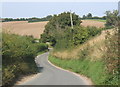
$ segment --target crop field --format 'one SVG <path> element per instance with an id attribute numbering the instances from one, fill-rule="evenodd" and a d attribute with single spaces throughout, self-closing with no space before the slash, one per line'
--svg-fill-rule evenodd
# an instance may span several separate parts
<path id="1" fill-rule="evenodd" d="M 98 28 L 100 28 L 101 26 L 101 28 L 105 27 L 104 23 L 105 25 L 105 22 L 102 22 L 98 20 L 82 20 L 82 24 L 80 24 L 86 27 L 89 26 L 94 26 Z"/>
<path id="2" fill-rule="evenodd" d="M 37 22 L 29 23 L 26 21 L 15 21 L 13 22 L 3 22 L 2 25 L 2 29 L 4 32 L 15 33 L 13 34 L 24 35 L 31 35 L 35 38 L 39 38 L 38 39 L 40 38 L 40 34 L 42 34 L 45 28 L 45 25 L 49 22 L 47 21 L 41 22 Z M 105 22 L 103 22 L 92 20 L 82 20 L 82 24 L 81 25 L 86 27 L 87 26 L 103 27 L 104 27 Z"/>
<path id="3" fill-rule="evenodd" d="M 40 34 L 42 34 L 44 30 L 45 26 L 48 22 L 48 21 L 43 22 L 39 22 L 29 23 L 26 21 L 17 21 L 13 22 L 3 22 L 2 25 L 2 30 L 6 32 L 12 33 L 20 35 L 31 35 L 35 38 L 40 38 Z"/>

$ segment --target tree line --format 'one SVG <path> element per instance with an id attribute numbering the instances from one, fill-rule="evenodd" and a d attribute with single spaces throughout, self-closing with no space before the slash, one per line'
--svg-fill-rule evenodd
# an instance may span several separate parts
<path id="1" fill-rule="evenodd" d="M 30 18 L 14 18 L 16 19 L 12 18 L 2 18 L 2 22 L 17 21 L 24 21 L 33 22 L 44 21 L 48 21 L 52 16 L 53 15 L 48 15 L 48 16 L 41 18 L 34 17 Z"/>
<path id="2" fill-rule="evenodd" d="M 91 13 L 86 14 L 88 15 L 82 15 L 84 16 L 80 19 L 99 19 L 106 20 L 106 16 L 100 17 L 91 15 L 93 14 Z"/>

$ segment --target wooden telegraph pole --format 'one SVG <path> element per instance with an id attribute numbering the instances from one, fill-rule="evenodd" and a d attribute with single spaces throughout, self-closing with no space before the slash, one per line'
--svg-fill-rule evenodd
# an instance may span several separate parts
<path id="1" fill-rule="evenodd" d="M 74 41 L 73 30 L 73 23 L 71 10 L 70 9 L 70 14 L 71 26 L 72 30 L 71 28 L 72 36 L 72 43 Z"/>
<path id="2" fill-rule="evenodd" d="M 72 30 L 73 29 L 73 25 L 72 16 L 71 10 L 70 9 L 70 13 L 71 25 Z"/>

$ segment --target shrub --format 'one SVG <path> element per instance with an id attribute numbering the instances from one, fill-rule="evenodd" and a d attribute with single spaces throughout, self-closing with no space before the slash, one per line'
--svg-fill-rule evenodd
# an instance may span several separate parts
<path id="1" fill-rule="evenodd" d="M 2 68 L 2 72 L 3 76 L 2 74 L 3 85 L 12 85 L 12 84 L 15 79 L 16 78 L 21 75 L 25 74 L 36 73 L 37 71 L 37 67 L 35 62 L 34 59 L 38 52 L 44 51 L 48 49 L 48 46 L 46 44 L 40 43 L 35 43 L 33 38 L 31 37 L 25 36 L 21 36 L 13 34 L 9 34 L 3 33 L 2 43 L 3 47 L 2 52 L 2 62 L 3 66 Z"/>
<path id="2" fill-rule="evenodd" d="M 106 42 L 106 54 L 104 56 L 104 60 L 106 63 L 106 70 L 108 71 L 109 75 L 107 82 L 110 84 L 118 84 L 118 80 L 120 79 L 120 66 L 119 62 L 120 60 L 119 51 L 120 45 L 119 36 L 120 32 L 117 31 L 119 30 L 115 30 L 114 29 L 115 33 L 116 34 L 112 35 L 108 32 L 107 31 Z"/>
<path id="3" fill-rule="evenodd" d="M 114 26 L 118 25 L 117 21 L 119 20 L 118 13 L 117 9 L 116 11 L 115 9 L 112 13 L 111 11 L 106 11 L 106 16 L 107 14 L 106 19 L 106 25 L 105 23 L 106 27 L 112 26 Z"/>
<path id="4" fill-rule="evenodd" d="M 37 51 L 42 52 L 40 51 L 44 51 L 48 49 L 48 45 L 44 43 L 36 43 L 35 45 L 37 49 Z"/>

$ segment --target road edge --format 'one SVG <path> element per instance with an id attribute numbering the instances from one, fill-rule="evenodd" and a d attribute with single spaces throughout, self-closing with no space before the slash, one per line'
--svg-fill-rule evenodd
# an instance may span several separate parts
<path id="1" fill-rule="evenodd" d="M 64 69 L 56 65 L 55 65 L 48 60 L 50 59 L 47 59 L 48 63 L 49 63 L 56 68 L 62 70 L 73 74 L 80 78 L 88 85 L 94 85 L 91 79 L 83 75 L 79 74 L 76 73 L 69 70 Z M 48 54 L 48 56 L 49 56 L 49 55 Z"/>

